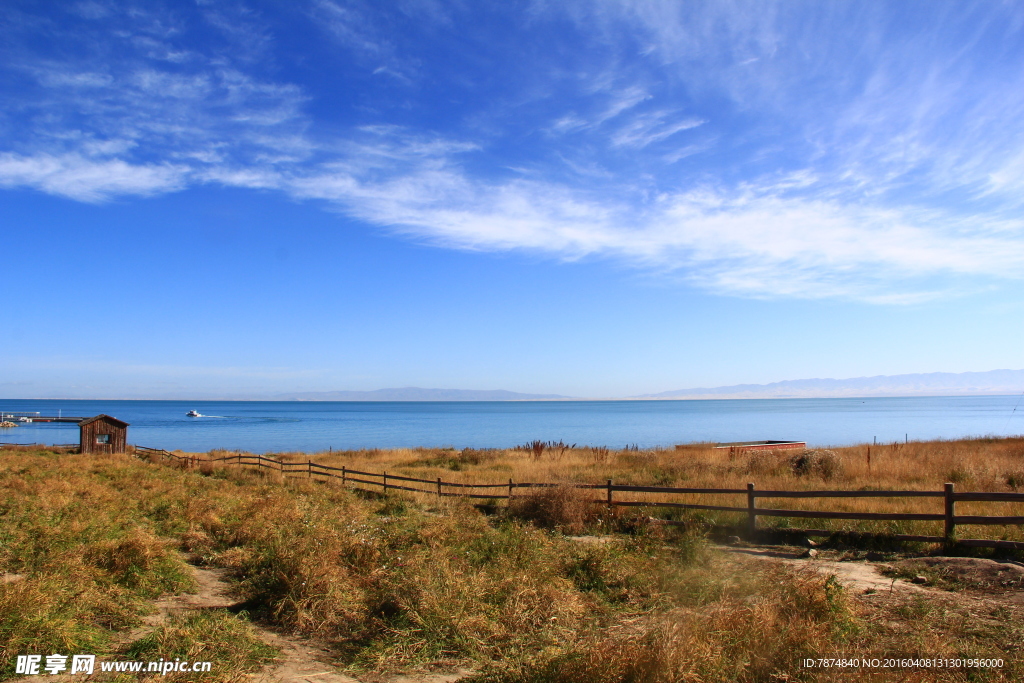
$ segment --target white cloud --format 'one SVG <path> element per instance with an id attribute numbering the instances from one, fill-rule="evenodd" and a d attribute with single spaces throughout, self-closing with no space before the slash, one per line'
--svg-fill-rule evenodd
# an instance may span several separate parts
<path id="1" fill-rule="evenodd" d="M 487 184 L 472 180 L 456 167 L 435 159 L 388 175 L 381 181 L 346 164 L 324 173 L 287 181 L 286 189 L 300 197 L 326 199 L 360 219 L 449 247 L 476 250 L 528 250 L 570 260 L 588 256 L 623 259 L 636 265 L 685 278 L 715 291 L 750 296 L 843 297 L 885 302 L 910 302 L 949 288 L 949 281 L 936 288 L 933 277 L 989 277 L 1019 279 L 1024 273 L 1024 222 L 978 217 L 964 218 L 932 210 L 855 206 L 837 200 L 793 195 L 814 188 L 819 181 L 807 173 L 773 178 L 732 191 L 705 189 L 664 195 L 644 207 L 544 182 L 519 179 L 502 184 Z"/>
<path id="2" fill-rule="evenodd" d="M 0 156 L 0 187 L 31 187 L 53 194 L 89 202 L 101 201 L 119 195 L 147 195 L 177 190 L 185 186 L 189 172 L 187 167 L 165 164 L 133 165 L 117 159 L 98 160 L 86 158 L 76 154 L 54 156 L 42 154 L 29 157 L 3 152 Z"/>
<path id="3" fill-rule="evenodd" d="M 41 82 L 48 87 L 97 88 L 108 87 L 114 84 L 110 74 L 89 72 L 69 72 L 61 70 L 51 70 L 38 69 L 37 76 Z"/>
<path id="4" fill-rule="evenodd" d="M 87 19 L 100 19 L 106 17 L 111 13 L 112 9 L 106 5 L 98 2 L 80 2 L 71 6 L 69 10 Z"/>
<path id="5" fill-rule="evenodd" d="M 607 85 L 603 89 L 609 91 L 612 96 L 612 100 L 607 107 L 595 120 L 592 125 L 599 125 L 635 107 L 644 101 L 650 99 L 651 95 L 643 88 L 636 86 L 632 86 L 619 89 L 614 89 Z"/>
<path id="6" fill-rule="evenodd" d="M 994 193 L 1019 192 L 1024 186 L 1024 149 L 1016 150 L 1016 154 L 1002 161 L 999 166 L 990 172 L 988 176 L 988 191 Z"/>
<path id="7" fill-rule="evenodd" d="M 133 165 L 117 159 L 92 159 L 77 155 L 0 155 L 0 185 L 31 187 L 85 201 L 97 201 L 119 195 L 174 191 L 189 183 L 202 182 L 257 189 L 276 189 L 298 198 L 325 200 L 358 219 L 447 248 L 487 251 L 524 250 L 567 260 L 589 257 L 617 259 L 673 277 L 683 278 L 713 291 L 744 296 L 821 298 L 844 297 L 887 303 L 911 303 L 949 288 L 949 282 L 936 286 L 932 279 L 954 277 L 1019 279 L 1024 271 L 1024 222 L 974 216 L 967 218 L 933 210 L 854 205 L 816 192 L 824 182 L 810 172 L 768 178 L 730 190 L 710 187 L 660 195 L 644 205 L 539 179 L 518 179 L 496 183 L 471 178 L 456 160 L 478 148 L 472 144 L 441 139 L 419 139 L 390 126 L 366 131 L 372 138 L 349 146 L 343 157 L 315 167 L 297 167 L 289 163 L 260 167 L 194 163 Z"/>
<path id="8" fill-rule="evenodd" d="M 673 122 L 665 120 L 671 116 L 671 112 L 654 112 L 654 113 L 636 117 L 612 136 L 612 143 L 616 146 L 624 146 L 636 148 L 642 148 L 671 136 L 679 132 L 700 126 L 707 122 L 701 119 L 687 118 Z"/>
<path id="9" fill-rule="evenodd" d="M 329 31 L 340 42 L 355 49 L 377 57 L 390 52 L 391 48 L 387 41 L 378 35 L 371 21 L 360 8 L 331 0 L 315 0 L 311 5 L 311 12 L 319 25 Z"/>

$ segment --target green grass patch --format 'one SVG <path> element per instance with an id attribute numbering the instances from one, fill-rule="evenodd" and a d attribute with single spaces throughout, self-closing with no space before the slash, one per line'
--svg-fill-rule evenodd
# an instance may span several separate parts
<path id="1" fill-rule="evenodd" d="M 244 615 L 236 616 L 222 610 L 190 611 L 170 616 L 168 622 L 149 634 L 131 643 L 120 651 L 123 659 L 138 661 L 178 660 L 192 662 L 211 662 L 211 671 L 198 677 L 207 682 L 238 680 L 238 674 L 257 671 L 274 660 L 278 653 L 277 649 L 262 642 Z M 169 673 L 161 680 L 193 680 L 198 676 L 194 673 Z"/>

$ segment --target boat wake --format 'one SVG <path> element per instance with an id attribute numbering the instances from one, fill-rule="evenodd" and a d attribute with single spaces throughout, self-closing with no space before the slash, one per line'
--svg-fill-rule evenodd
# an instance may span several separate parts
<path id="1" fill-rule="evenodd" d="M 202 414 L 195 410 L 191 410 L 186 413 L 186 417 L 195 418 L 227 419 L 236 420 L 253 420 L 269 422 L 298 422 L 301 420 L 294 418 L 286 418 L 267 416 L 222 416 Z"/>

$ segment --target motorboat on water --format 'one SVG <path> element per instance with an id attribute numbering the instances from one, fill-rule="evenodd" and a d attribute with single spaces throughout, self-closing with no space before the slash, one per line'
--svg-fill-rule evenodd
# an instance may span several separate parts
<path id="1" fill-rule="evenodd" d="M 194 410 L 191 410 L 186 413 L 187 418 L 188 417 L 202 417 L 202 416 L 198 411 Z"/>

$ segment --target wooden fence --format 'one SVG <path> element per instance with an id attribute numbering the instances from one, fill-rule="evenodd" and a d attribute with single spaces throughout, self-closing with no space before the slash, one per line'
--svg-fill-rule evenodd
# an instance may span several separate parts
<path id="1" fill-rule="evenodd" d="M 946 483 L 940 491 L 914 490 L 820 490 L 814 491 L 758 490 L 752 482 L 743 489 L 687 488 L 614 484 L 610 478 L 604 484 L 573 484 L 573 488 L 599 490 L 605 494 L 593 502 L 622 507 L 655 507 L 745 513 L 748 535 L 757 534 L 757 517 L 769 517 L 882 521 L 944 521 L 944 536 L 888 534 L 884 537 L 894 540 L 952 544 L 974 547 L 991 547 L 1024 550 L 1024 542 L 982 539 L 955 539 L 956 525 L 1024 525 L 1024 516 L 998 516 L 956 515 L 956 502 L 1024 502 L 1024 493 L 956 492 L 953 483 Z M 259 455 L 241 453 L 213 459 L 177 455 L 163 450 L 134 446 L 136 456 L 169 458 L 189 467 L 218 463 L 275 470 L 284 476 L 337 479 L 343 484 L 384 492 L 390 489 L 436 495 L 440 497 L 457 497 L 486 500 L 508 500 L 514 497 L 516 490 L 557 487 L 561 484 L 514 482 L 487 484 L 472 484 L 413 478 L 384 472 L 378 473 L 322 465 L 309 460 L 305 462 L 287 462 Z M 944 504 L 942 513 L 837 512 L 756 507 L 758 498 L 942 498 Z M 660 501 L 619 500 L 615 498 L 615 492 L 656 493 L 674 495 L 744 495 L 746 504 L 741 507 Z M 830 536 L 834 531 L 809 529 L 799 531 L 807 535 Z M 684 523 L 656 519 L 663 524 Z"/>

